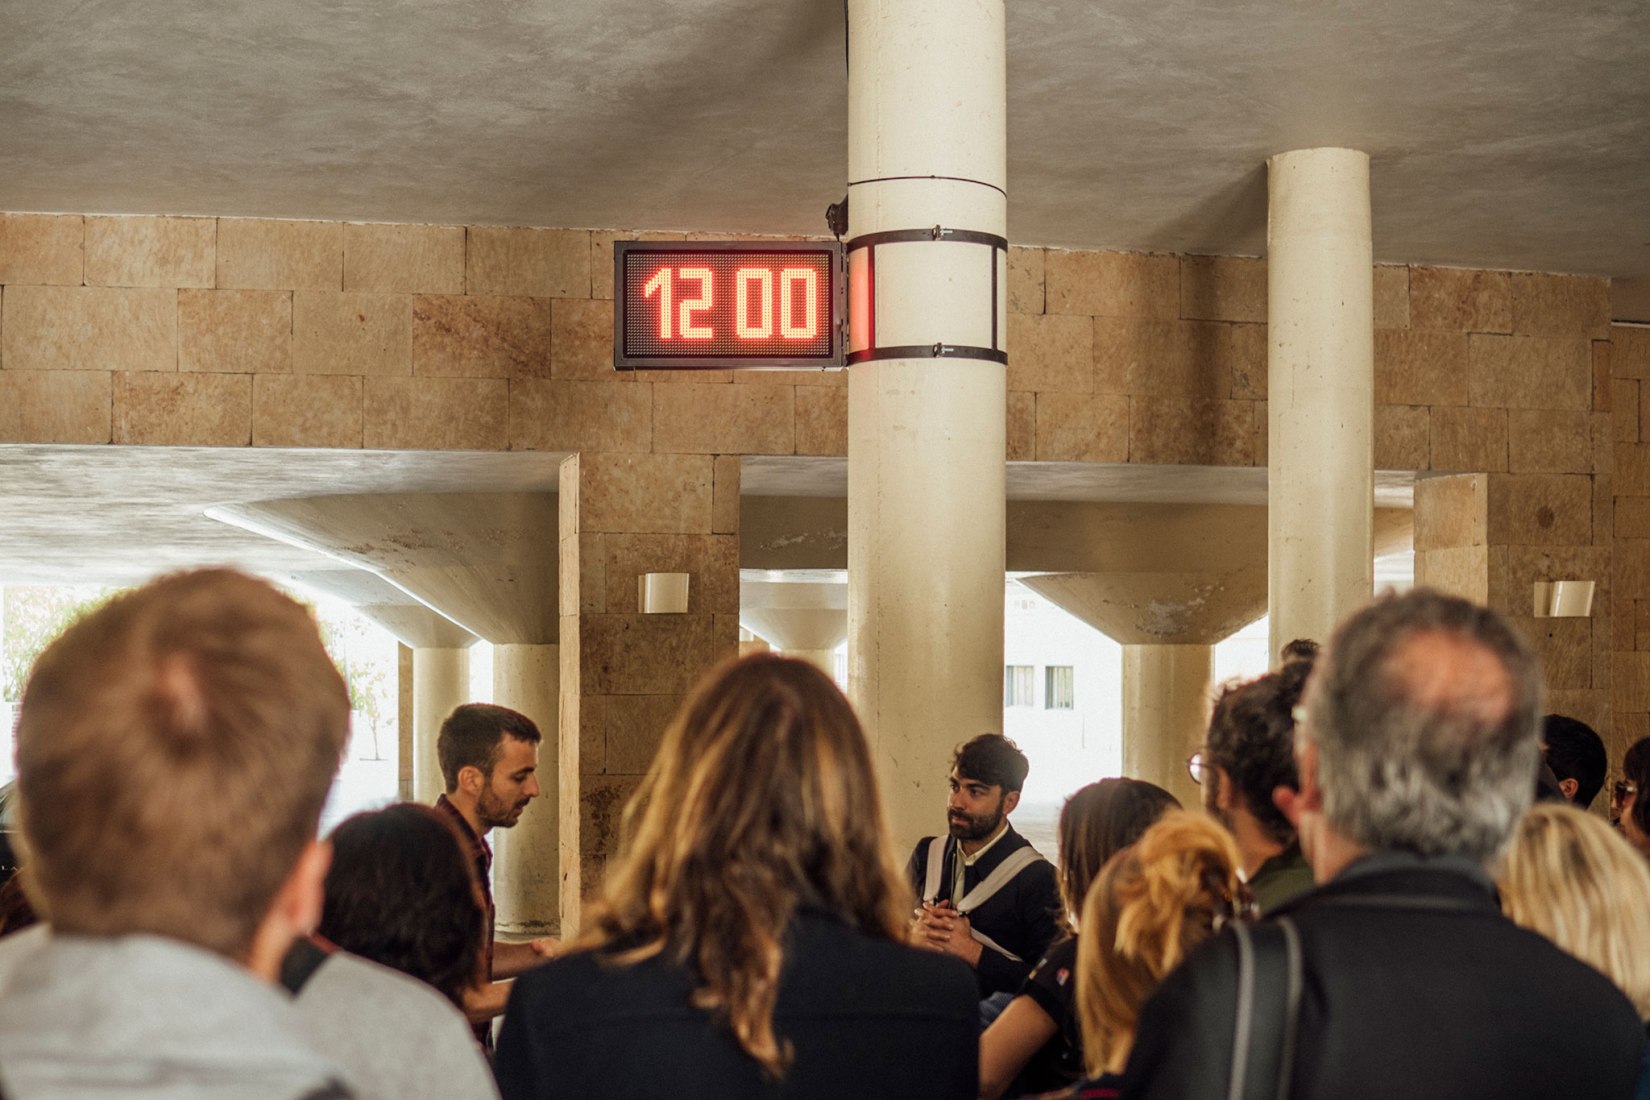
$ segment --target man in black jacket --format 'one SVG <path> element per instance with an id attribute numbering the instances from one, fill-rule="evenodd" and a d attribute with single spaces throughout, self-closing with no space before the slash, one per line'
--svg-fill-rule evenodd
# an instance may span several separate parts
<path id="1" fill-rule="evenodd" d="M 1286 1062 L 1294 1100 L 1401 1096 L 1409 1100 L 1623 1098 L 1632 1094 L 1645 1035 L 1630 1002 L 1602 975 L 1501 916 L 1486 869 L 1529 804 L 1539 752 L 1540 674 L 1530 650 L 1495 613 L 1424 590 L 1379 601 L 1350 618 L 1336 633 L 1307 686 L 1304 720 L 1297 728 L 1298 792 L 1280 790 L 1278 802 L 1294 820 L 1321 887 L 1277 908 L 1272 924 L 1291 923 L 1299 935 L 1302 985 L 1293 1058 Z M 1237 937 L 1229 930 L 1204 944 L 1167 977 L 1143 1007 L 1125 1076 L 1124 1097 L 1227 1098 L 1233 1072 L 1239 962 Z M 1255 1031 L 1282 1035 L 1286 1013 L 1257 1009 L 1251 1022 Z M 1255 967 L 1262 988 L 1284 988 L 1282 965 Z M 1250 1069 L 1287 1046 L 1246 1047 Z M 1280 1095 L 1271 1083 L 1253 1095 Z"/>
<path id="2" fill-rule="evenodd" d="M 1030 765 L 1012 741 L 998 734 L 983 734 L 958 747 L 951 767 L 947 835 L 922 838 L 911 855 L 907 870 L 921 903 L 911 924 L 910 943 L 957 956 L 975 968 L 982 998 L 999 993 L 1014 994 L 1060 930 L 1060 899 L 1054 868 L 1006 820 L 1017 804 Z"/>

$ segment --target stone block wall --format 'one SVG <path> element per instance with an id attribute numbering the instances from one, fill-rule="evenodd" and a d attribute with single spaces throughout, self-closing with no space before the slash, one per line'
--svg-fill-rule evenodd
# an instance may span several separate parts
<path id="1" fill-rule="evenodd" d="M 612 368 L 612 241 L 716 235 L 200 218 L 0 214 L 0 442 L 573 452 L 585 510 L 562 528 L 563 599 L 575 598 L 573 636 L 563 609 L 563 728 L 578 762 L 561 773 L 584 793 L 562 802 L 579 849 L 573 873 L 594 877 L 616 842 L 617 806 L 650 757 L 662 718 L 699 669 L 736 646 L 738 475 L 740 455 L 844 455 L 847 437 L 846 372 L 614 372 Z M 1482 475 L 1482 531 L 1418 531 L 1420 568 L 1446 583 L 1474 586 L 1536 633 L 1560 704 L 1612 731 L 1612 752 L 1650 729 L 1650 624 L 1650 448 L 1640 411 L 1650 355 L 1642 330 L 1610 332 L 1608 283 L 1586 277 L 1381 265 L 1374 270 L 1376 467 Z M 1259 259 L 1011 248 L 1007 438 L 1009 460 L 1261 466 L 1266 463 L 1266 266 Z M 684 562 L 703 601 L 693 638 L 651 637 L 657 627 L 622 610 L 631 597 L 622 574 L 646 562 Z M 1601 568 L 1596 617 L 1578 625 L 1536 627 L 1528 612 L 1533 579 Z M 639 478 L 678 473 L 680 493 L 644 508 L 621 505 L 612 472 L 628 468 Z"/>

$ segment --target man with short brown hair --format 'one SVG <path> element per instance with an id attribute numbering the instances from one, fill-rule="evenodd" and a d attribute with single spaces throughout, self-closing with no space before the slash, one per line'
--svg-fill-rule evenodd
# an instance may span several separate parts
<path id="1" fill-rule="evenodd" d="M 293 1023 L 290 1003 L 273 984 L 288 946 L 318 920 L 328 852 L 315 838 L 319 815 L 346 745 L 349 695 L 306 609 L 262 581 L 224 569 L 170 575 L 116 599 L 68 629 L 37 661 L 25 692 L 16 737 L 21 828 L 38 889 L 55 929 L 50 940 L 17 967 L 0 1003 L 0 1088 L 10 1100 L 103 1096 L 309 1098 L 346 1096 L 334 1066 L 313 1052 Z"/>

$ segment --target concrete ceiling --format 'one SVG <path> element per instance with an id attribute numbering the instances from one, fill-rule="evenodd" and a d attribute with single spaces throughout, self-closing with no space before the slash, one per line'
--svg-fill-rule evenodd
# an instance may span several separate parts
<path id="1" fill-rule="evenodd" d="M 820 234 L 825 206 L 845 192 L 844 5 L 837 0 L 672 0 L 174 0 L 160 5 L 118 0 L 8 0 L 0 17 L 0 210 L 208 214 L 434 222 Z M 1347 144 L 1372 154 L 1376 259 L 1650 277 L 1650 42 L 1641 1 L 1420 0 L 1009 0 L 1008 17 L 1010 235 L 1017 243 L 1238 254 L 1264 253 L 1265 157 L 1291 148 Z"/>

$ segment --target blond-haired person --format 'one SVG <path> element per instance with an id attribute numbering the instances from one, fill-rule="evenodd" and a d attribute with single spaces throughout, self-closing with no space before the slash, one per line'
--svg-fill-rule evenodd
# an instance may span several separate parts
<path id="1" fill-rule="evenodd" d="M 328 856 L 316 839 L 318 818 L 346 742 L 348 695 L 307 610 L 263 582 L 224 569 L 168 576 L 111 602 L 67 630 L 39 657 L 25 690 L 16 738 L 21 831 L 54 934 L 15 968 L 0 1003 L 0 1090 L 9 1099 L 128 1097 L 288 1100 L 344 1096 L 337 1070 L 303 1039 L 289 1000 L 273 983 L 289 944 L 318 920 Z"/>
<path id="2" fill-rule="evenodd" d="M 507 1100 L 554 1097 L 695 1100 L 762 1098 L 973 1098 L 976 1085 L 977 997 L 973 972 L 961 962 L 902 944 L 911 899 L 890 856 L 868 745 L 846 699 L 823 673 L 806 662 L 762 654 L 724 665 L 702 681 L 668 725 L 655 760 L 625 815 L 628 843 L 587 923 L 589 936 L 566 955 L 518 978 L 507 1009 L 495 1068 Z"/>
<path id="3" fill-rule="evenodd" d="M 1144 833 L 1136 844 L 1117 853 L 1103 868 L 1088 892 L 1082 911 L 1075 980 L 1077 1009 L 1089 1079 L 1072 1094 L 1083 1100 L 1109 1100 L 1120 1095 L 1121 1073 L 1133 1044 L 1140 1006 L 1162 977 L 1241 909 L 1240 853 L 1229 833 L 1209 817 L 1172 810 Z"/>
<path id="4" fill-rule="evenodd" d="M 1569 805 L 1545 803 L 1534 806 L 1519 823 L 1500 869 L 1499 884 L 1503 910 L 1516 923 L 1537 932 L 1611 979 L 1633 1003 L 1643 1021 L 1650 1019 L 1650 865 L 1603 820 Z M 1638 1100 L 1650 1100 L 1650 1052 L 1648 1048 L 1635 1095 Z"/>

